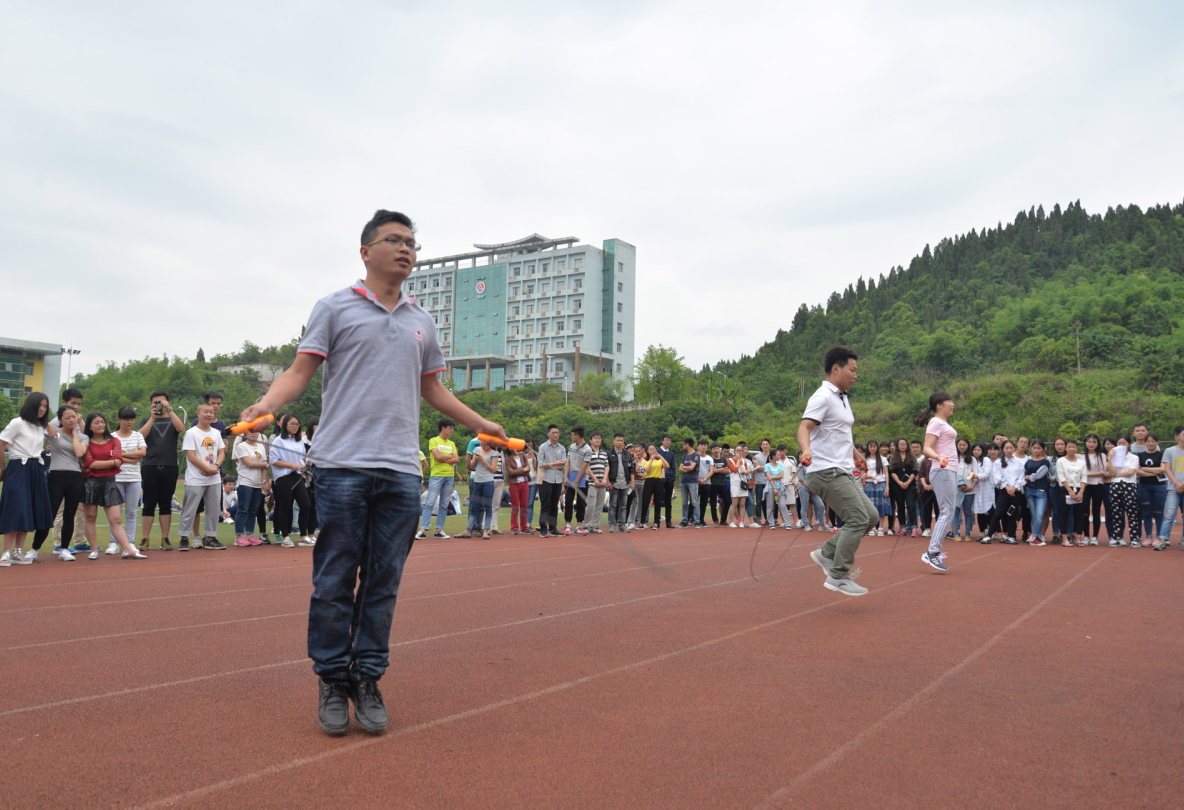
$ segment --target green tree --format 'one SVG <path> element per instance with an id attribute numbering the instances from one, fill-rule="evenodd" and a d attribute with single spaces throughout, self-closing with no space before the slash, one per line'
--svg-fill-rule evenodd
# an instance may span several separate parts
<path id="1" fill-rule="evenodd" d="M 202 363 L 203 365 L 206 361 L 205 355 L 203 349 L 199 347 L 197 351 L 195 359 L 197 363 Z"/>
<path id="2" fill-rule="evenodd" d="M 618 405 L 623 401 L 625 381 L 620 379 L 614 380 L 611 374 L 607 373 L 600 374 L 590 373 L 583 376 L 577 385 L 574 397 L 576 403 L 586 408 Z"/>
<path id="3" fill-rule="evenodd" d="M 634 383 L 634 397 L 636 401 L 643 403 L 671 401 L 681 398 L 685 393 L 690 373 L 683 360 L 674 348 L 667 348 L 660 344 L 648 348 L 635 368 Z"/>

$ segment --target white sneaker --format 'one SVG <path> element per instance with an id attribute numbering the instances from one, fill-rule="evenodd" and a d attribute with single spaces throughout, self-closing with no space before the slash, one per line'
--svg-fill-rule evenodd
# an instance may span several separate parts
<path id="1" fill-rule="evenodd" d="M 62 549 L 58 555 L 59 559 L 62 561 L 73 561 L 76 559 L 72 553 L 67 549 Z"/>
<path id="2" fill-rule="evenodd" d="M 1099 545 L 1099 541 L 1097 537 L 1092 537 L 1089 541 L 1089 545 L 1092 546 L 1097 546 Z"/>
<path id="3" fill-rule="evenodd" d="M 1109 547 L 1116 548 L 1119 544 L 1117 540 L 1113 538 L 1112 537 L 1109 541 Z"/>
<path id="4" fill-rule="evenodd" d="M 0 567 L 9 567 L 12 565 L 10 552 L 4 550 L 3 554 L 0 554 Z"/>
<path id="5" fill-rule="evenodd" d="M 806 524 L 803 528 L 804 532 L 809 532 L 813 530 L 811 525 L 810 524 Z"/>
<path id="6" fill-rule="evenodd" d="M 112 540 L 109 544 L 104 553 L 107 555 L 115 555 L 120 553 L 120 548 L 117 542 Z"/>
<path id="7" fill-rule="evenodd" d="M 310 547 L 315 546 L 316 541 L 314 537 L 310 536 L 303 536 L 297 543 L 298 546 L 305 547 Z"/>
<path id="8" fill-rule="evenodd" d="M 39 553 L 37 549 L 32 549 L 25 555 L 25 559 L 31 562 L 39 562 Z"/>
<path id="9" fill-rule="evenodd" d="M 735 522 L 731 522 L 730 524 L 729 522 L 729 527 L 734 529 L 737 528 L 738 528 L 736 523 Z"/>
<path id="10" fill-rule="evenodd" d="M 415 538 L 417 540 L 422 540 L 426 538 L 427 534 L 425 530 L 421 529 L 416 533 Z"/>
<path id="11" fill-rule="evenodd" d="M 281 545 L 286 548 L 291 548 L 295 547 L 295 543 L 291 539 L 289 536 L 284 536 L 281 542 Z"/>
<path id="12" fill-rule="evenodd" d="M 571 526 L 569 525 L 565 525 L 565 527 L 563 531 L 563 535 L 570 535 L 571 533 Z"/>
<path id="13" fill-rule="evenodd" d="M 924 537 L 929 537 L 931 536 L 931 532 L 929 529 L 925 529 L 922 533 L 923 538 Z"/>
<path id="14" fill-rule="evenodd" d="M 800 519 L 794 524 L 794 528 L 798 529 L 802 529 L 804 525 L 804 522 Z"/>
<path id="15" fill-rule="evenodd" d="M 631 522 L 629 523 L 628 523 L 626 527 L 626 531 L 630 531 L 631 532 L 635 527 L 635 523 Z"/>
<path id="16" fill-rule="evenodd" d="M 95 560 L 99 559 L 99 553 L 96 549 L 88 555 L 88 559 Z"/>

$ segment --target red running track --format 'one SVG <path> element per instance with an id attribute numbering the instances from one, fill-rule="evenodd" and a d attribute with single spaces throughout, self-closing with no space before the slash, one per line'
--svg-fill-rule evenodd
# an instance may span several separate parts
<path id="1" fill-rule="evenodd" d="M 767 530 L 756 558 L 758 576 L 796 539 L 780 565 L 758 584 L 748 575 L 755 530 L 635 532 L 625 537 L 420 542 L 412 553 L 395 617 L 391 668 L 381 683 L 393 718 L 387 735 L 327 738 L 315 723 L 316 682 L 304 653 L 311 550 L 270 547 L 153 555 L 149 561 L 47 562 L 0 571 L 0 726 L 8 762 L 0 796 L 3 808 L 185 807 L 616 808 L 1177 808 L 1184 805 L 1184 773 L 1177 756 L 1184 729 L 1180 672 L 1184 649 L 1181 551 L 948 544 L 950 572 L 941 576 L 919 562 L 923 541 L 888 538 L 865 538 L 858 557 L 869 596 L 851 599 L 822 589 L 822 573 L 807 559 L 819 536 Z"/>

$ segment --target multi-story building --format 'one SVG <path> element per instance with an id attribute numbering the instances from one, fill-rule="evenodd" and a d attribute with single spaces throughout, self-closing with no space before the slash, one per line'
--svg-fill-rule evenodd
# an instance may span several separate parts
<path id="1" fill-rule="evenodd" d="M 58 407 L 61 382 L 61 362 L 64 349 L 61 345 L 27 341 L 9 338 L 0 338 L 0 395 L 9 397 L 18 408 L 27 394 L 37 391 L 45 393 L 49 399 L 51 412 Z"/>
<path id="2" fill-rule="evenodd" d="M 634 371 L 635 247 L 618 239 L 605 240 L 600 248 L 580 243 L 576 237 L 550 239 L 536 234 L 516 241 L 499 244 L 474 244 L 478 251 L 419 261 L 403 290 L 417 300 L 434 318 L 455 389 L 484 388 L 498 390 L 541 381 L 556 382 L 572 390 L 578 378 L 589 373 L 610 373 L 628 385 Z"/>

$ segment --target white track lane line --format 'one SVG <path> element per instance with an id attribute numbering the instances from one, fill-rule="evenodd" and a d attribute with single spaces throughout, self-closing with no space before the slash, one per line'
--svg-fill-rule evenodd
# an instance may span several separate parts
<path id="1" fill-rule="evenodd" d="M 0 652 L 5 652 L 62 645 L 78 642 L 86 642 L 175 631 L 181 631 L 270 619 L 307 615 L 307 611 L 260 617 L 252 617 L 213 622 L 147 629 L 27 644 L 0 648 Z M 468 590 L 401 598 L 400 603 L 471 594 L 585 578 L 606 576 L 651 568 L 656 566 L 637 566 L 631 568 L 562 577 L 557 577 Z M 670 562 L 661 564 L 670 566 L 694 563 L 747 555 L 749 551 L 736 554 L 711 556 Z M 768 553 L 779 551 L 784 548 L 770 546 Z"/>
<path id="2" fill-rule="evenodd" d="M 617 602 L 600 604 L 562 612 L 499 624 L 461 630 L 393 643 L 389 647 L 395 648 L 460 636 L 541 622 L 658 599 L 750 581 L 750 575 L 741 578 L 624 600 Z M 255 671 L 308 662 L 307 657 L 195 677 L 182 680 L 148 685 L 92 695 L 84 696 L 0 711 L 0 717 L 65 706 L 177 686 Z M 808 565 L 778 570 L 774 574 L 810 569 L 817 566 L 812 562 Z M 885 550 L 863 556 L 871 556 L 890 552 Z"/>
<path id="3" fill-rule="evenodd" d="M 764 810 L 776 806 L 782 799 L 786 799 L 797 787 L 833 766 L 872 737 L 906 714 L 919 703 L 966 669 L 969 665 L 987 653 L 1009 634 L 1024 623 L 1094 568 L 1111 555 L 1107 552 L 1055 590 L 963 659 L 880 719 L 843 744 L 754 807 L 754 810 Z"/>
<path id="4" fill-rule="evenodd" d="M 397 740 L 415 733 L 429 730 L 575 688 L 594 681 L 646 667 L 721 644 L 758 631 L 765 630 L 828 609 L 845 601 L 836 600 L 692 645 L 517 696 L 498 701 L 409 727 L 388 732 L 378 737 L 370 737 L 350 743 L 310 756 L 302 757 L 198 788 L 168 796 L 137 806 L 132 810 L 154 810 L 158 808 L 171 807 L 274 775 L 290 771 L 362 749 Z M 931 576 L 931 572 L 919 575 L 880 587 L 872 593 L 878 593 Z M 969 560 L 964 565 L 1000 552 L 995 551 Z M 751 577 L 745 577 L 742 581 L 751 581 Z"/>

